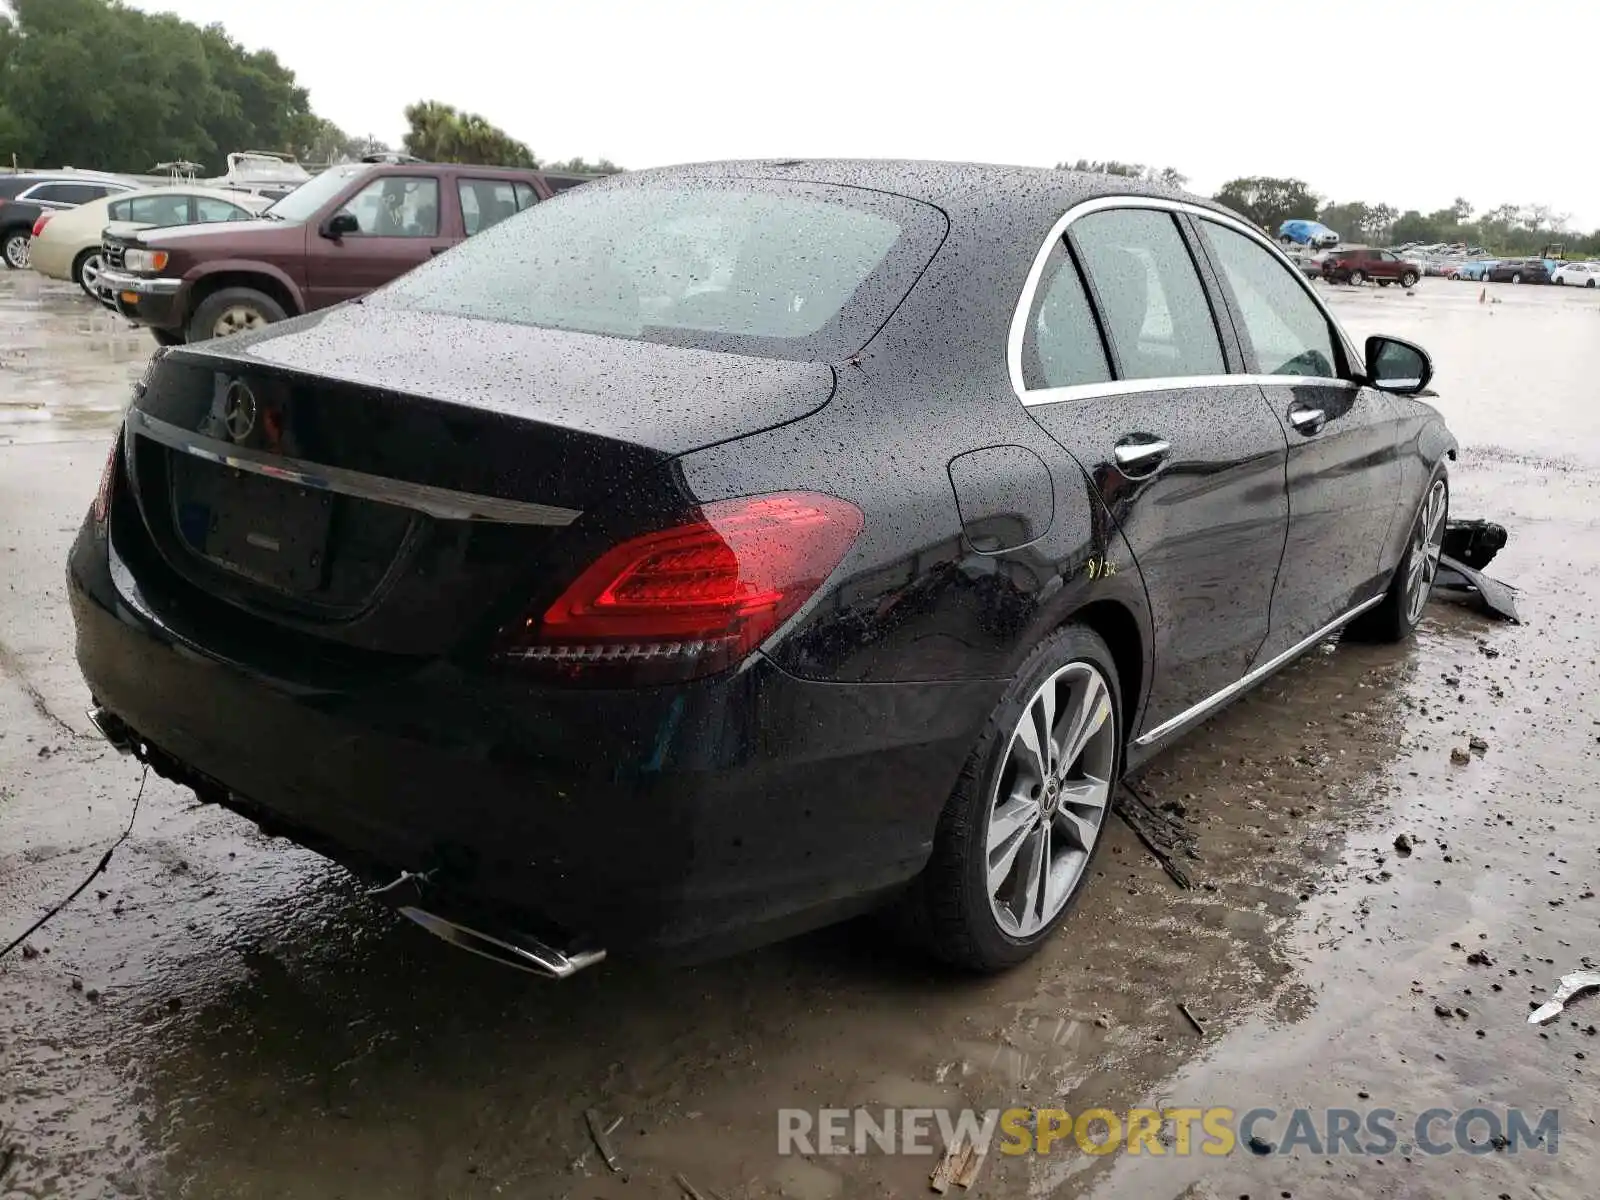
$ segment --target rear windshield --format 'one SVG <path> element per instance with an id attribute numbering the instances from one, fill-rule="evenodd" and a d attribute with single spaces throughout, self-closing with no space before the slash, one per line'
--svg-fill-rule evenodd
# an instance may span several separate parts
<path id="1" fill-rule="evenodd" d="M 817 360 L 845 358 L 865 345 L 913 283 L 944 235 L 945 217 L 934 208 L 906 198 L 852 188 L 791 182 L 721 179 L 709 182 L 590 184 L 503 222 L 378 292 L 371 301 L 424 311 L 758 355 Z"/>

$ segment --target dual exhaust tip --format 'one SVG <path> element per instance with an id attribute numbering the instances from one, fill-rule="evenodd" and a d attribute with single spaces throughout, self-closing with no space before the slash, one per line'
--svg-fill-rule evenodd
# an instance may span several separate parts
<path id="1" fill-rule="evenodd" d="M 401 906 L 399 912 L 422 928 L 458 948 L 521 971 L 553 979 L 564 979 L 606 958 L 604 949 L 564 952 L 520 931 L 506 931 L 490 934 L 415 906 Z M 88 719 L 112 747 L 120 754 L 134 754 L 141 748 L 138 736 L 125 722 L 102 706 L 96 705 L 87 710 Z"/>

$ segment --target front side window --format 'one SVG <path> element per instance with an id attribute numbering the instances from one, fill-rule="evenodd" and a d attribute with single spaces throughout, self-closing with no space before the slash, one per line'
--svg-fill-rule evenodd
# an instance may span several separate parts
<path id="1" fill-rule="evenodd" d="M 347 202 L 341 211 L 355 215 L 361 235 L 393 237 L 436 237 L 439 229 L 439 186 L 436 178 L 386 175 L 370 183 Z"/>
<path id="2" fill-rule="evenodd" d="M 1172 214 L 1153 209 L 1118 209 L 1092 213 L 1072 223 L 1069 234 L 1091 281 L 1122 378 L 1143 379 L 1225 374 L 1225 363 L 1216 324 L 1196 268 Z"/>
<path id="3" fill-rule="evenodd" d="M 195 198 L 195 221 L 202 223 L 207 223 L 251 219 L 252 214 L 243 207 L 218 198 L 201 196 Z"/>
<path id="4" fill-rule="evenodd" d="M 844 357 L 860 349 L 902 298 L 937 246 L 946 226 L 941 213 L 916 201 L 852 188 L 741 179 L 724 185 L 666 186 L 634 183 L 575 190 L 558 204 L 539 204 L 516 221 L 503 221 L 397 281 L 368 301 L 448 314 L 706 348 L 810 360 Z"/>
<path id="5" fill-rule="evenodd" d="M 131 201 L 117 201 L 107 207 L 108 220 L 113 222 L 130 221 Z"/>
<path id="6" fill-rule="evenodd" d="M 1290 376 L 1338 377 L 1335 334 L 1327 318 L 1293 273 L 1274 258 L 1270 252 L 1242 233 L 1204 218 L 1198 222 L 1205 244 L 1230 290 L 1242 320 L 1247 359 L 1253 372 Z"/>
<path id="7" fill-rule="evenodd" d="M 1109 381 L 1111 375 L 1101 337 L 1081 276 L 1063 241 L 1058 240 L 1050 252 L 1034 298 L 1023 345 L 1023 380 L 1027 389 L 1051 388 Z"/>

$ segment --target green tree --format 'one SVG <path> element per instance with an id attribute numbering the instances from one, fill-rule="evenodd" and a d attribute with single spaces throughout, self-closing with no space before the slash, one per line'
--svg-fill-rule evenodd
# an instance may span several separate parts
<path id="1" fill-rule="evenodd" d="M 1189 178 L 1172 167 L 1156 168 L 1136 163 L 1129 163 L 1113 160 L 1089 160 L 1081 158 L 1073 162 L 1057 163 L 1055 169 L 1079 171 L 1098 174 L 1135 178 L 1148 182 L 1159 183 L 1177 189 L 1184 188 Z"/>
<path id="2" fill-rule="evenodd" d="M 270 51 L 246 52 L 218 26 L 201 27 L 167 14 L 148 14 L 113 0 L 10 0 L 11 16 L 0 15 L 0 162 L 15 154 L 22 165 L 66 165 L 135 172 L 149 170 L 157 160 L 190 159 L 221 171 L 226 152 L 242 149 L 292 149 L 316 123 L 305 91 Z"/>
<path id="3" fill-rule="evenodd" d="M 568 160 L 543 164 L 543 169 L 548 171 L 577 174 L 607 175 L 624 172 L 624 168 L 603 157 L 592 163 L 579 156 Z"/>
<path id="4" fill-rule="evenodd" d="M 1226 182 L 1213 198 L 1219 203 L 1231 208 L 1274 236 L 1282 222 L 1292 219 L 1309 219 L 1319 210 L 1319 199 L 1302 180 L 1270 177 L 1244 177 Z"/>
<path id="5" fill-rule="evenodd" d="M 462 112 L 449 105 L 434 101 L 419 101 L 403 110 L 409 127 L 403 142 L 406 152 L 429 161 L 474 163 L 485 165 L 535 167 L 540 165 L 530 148 L 476 114 Z"/>

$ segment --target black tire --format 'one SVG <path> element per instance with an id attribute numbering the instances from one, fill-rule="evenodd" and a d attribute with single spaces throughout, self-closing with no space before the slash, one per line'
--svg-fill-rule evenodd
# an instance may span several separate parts
<path id="1" fill-rule="evenodd" d="M 1365 282 L 1365 273 L 1358 269 L 1350 272 L 1348 278 L 1348 282 L 1353 286 L 1360 286 Z"/>
<path id="2" fill-rule="evenodd" d="M 93 299 L 97 299 L 97 294 L 91 283 L 85 278 L 85 267 L 93 260 L 98 262 L 101 251 L 99 247 L 95 246 L 80 252 L 73 261 L 70 272 L 71 276 L 78 284 L 85 294 Z"/>
<path id="3" fill-rule="evenodd" d="M 1585 288 L 1595 288 L 1597 285 L 1595 278 L 1588 278 L 1585 283 Z"/>
<path id="4" fill-rule="evenodd" d="M 1520 284 L 1522 281 L 1522 275 L 1519 273 L 1513 273 L 1511 276 L 1509 281 L 1513 284 Z"/>
<path id="5" fill-rule="evenodd" d="M 1418 281 L 1417 275 L 1413 272 L 1406 272 L 1400 276 L 1400 281 L 1401 286 L 1408 289 L 1415 287 Z"/>
<path id="6" fill-rule="evenodd" d="M 1045 639 L 1028 656 L 987 721 L 940 816 L 930 860 L 907 898 L 912 926 L 931 953 L 952 965 L 984 973 L 1002 970 L 1027 960 L 1051 935 L 1087 888 L 1111 813 L 1123 760 L 1123 713 L 1120 686 L 1113 659 L 1104 641 L 1088 627 L 1069 624 Z M 1032 935 L 1018 939 L 1002 929 L 992 909 L 987 876 L 991 795 L 1004 768 L 1014 731 L 1037 691 L 1053 674 L 1072 663 L 1087 663 L 1102 675 L 1110 693 L 1115 753 L 1106 806 L 1099 833 L 1074 884 L 1059 912 Z"/>
<path id="7" fill-rule="evenodd" d="M 1378 287 L 1383 288 L 1389 287 L 1392 281 L 1379 279 L 1374 281 Z"/>
<path id="8" fill-rule="evenodd" d="M 185 339 L 182 333 L 163 329 L 151 328 L 150 331 L 157 344 L 163 347 L 171 347 L 185 344 Z"/>
<path id="9" fill-rule="evenodd" d="M 1381 602 L 1351 622 L 1345 635 L 1356 641 L 1395 643 L 1403 641 L 1411 635 L 1420 621 L 1421 612 L 1426 610 L 1426 600 L 1414 620 L 1408 610 L 1407 583 L 1416 549 L 1418 528 L 1425 516 L 1427 499 L 1437 483 L 1444 483 L 1444 510 L 1442 522 L 1448 522 L 1449 490 L 1446 465 L 1442 461 L 1435 469 L 1409 526 L 1405 550 Z"/>
<path id="10" fill-rule="evenodd" d="M 259 325 L 271 324 L 286 318 L 287 314 L 278 302 L 261 291 L 246 287 L 222 288 L 208 296 L 197 306 L 187 326 L 187 342 L 203 342 L 215 336 L 218 323 L 228 312 L 253 313 Z"/>
<path id="11" fill-rule="evenodd" d="M 28 266 L 31 231 L 28 227 L 13 227 L 0 232 L 0 258 L 8 269 L 24 269 Z"/>

